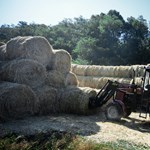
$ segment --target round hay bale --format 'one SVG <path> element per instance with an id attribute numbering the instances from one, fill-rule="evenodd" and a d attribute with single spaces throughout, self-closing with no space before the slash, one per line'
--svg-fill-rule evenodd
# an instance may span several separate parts
<path id="1" fill-rule="evenodd" d="M 80 114 L 84 115 L 89 114 L 94 112 L 94 114 L 97 110 L 96 109 L 92 110 L 89 110 L 89 106 L 88 108 L 89 102 L 89 98 L 94 96 L 95 98 L 96 94 L 96 91 L 94 89 L 88 88 L 71 87 L 69 87 L 63 90 L 62 94 L 60 102 L 60 108 L 61 112 L 70 113 Z"/>
<path id="2" fill-rule="evenodd" d="M 5 61 L 6 57 L 6 44 L 5 44 L 1 46 L 0 47 L 0 61 Z"/>
<path id="3" fill-rule="evenodd" d="M 106 84 L 108 80 L 107 81 L 108 77 L 107 79 L 105 77 L 101 77 L 99 78 L 94 80 L 98 83 L 97 86 L 94 88 L 100 89 Z"/>
<path id="4" fill-rule="evenodd" d="M 67 51 L 63 50 L 54 50 L 54 55 L 52 69 L 55 70 L 59 71 L 63 73 L 67 73 L 70 72 L 71 68 L 71 57 L 69 53 Z"/>
<path id="5" fill-rule="evenodd" d="M 85 76 L 77 76 L 79 83 L 79 87 L 87 87 L 100 89 L 105 83 L 103 80 L 104 77 L 99 77 Z"/>
<path id="6" fill-rule="evenodd" d="M 2 69 L 0 71 L 1 80 L 5 81 L 14 82 L 22 84 L 25 84 L 31 86 L 33 88 L 40 86 L 45 83 L 46 75 L 47 75 L 46 70 L 46 68 L 41 64 L 36 61 L 28 59 L 22 59 L 18 60 L 14 60 L 9 62 L 2 66 Z"/>
<path id="7" fill-rule="evenodd" d="M 58 95 L 59 95 L 57 89 L 49 86 L 42 86 L 44 87 L 40 87 L 35 90 L 35 92 L 39 100 L 39 105 L 40 111 L 39 113 L 43 115 L 45 115 L 58 112 L 59 110 Z"/>
<path id="8" fill-rule="evenodd" d="M 29 36 L 23 37 L 17 36 L 19 37 L 14 38 L 9 41 L 8 41 L 7 45 L 6 50 L 7 59 L 9 60 L 26 58 L 36 60 L 40 63 L 46 66 L 48 66 L 48 68 L 51 68 L 52 55 L 53 53 L 52 48 L 48 41 L 43 37 L 39 36 L 33 36 L 35 37 Z"/>
<path id="9" fill-rule="evenodd" d="M 0 82 L 0 118 L 6 119 L 15 118 L 21 118 L 32 115 L 36 114 L 39 110 L 38 104 L 38 100 L 31 88 L 28 86 L 21 84 L 6 82 Z"/>
<path id="10" fill-rule="evenodd" d="M 70 72 L 66 75 L 65 84 L 65 86 L 78 86 L 78 81 L 77 77 L 74 73 Z"/>
<path id="11" fill-rule="evenodd" d="M 86 70 L 88 66 L 89 65 L 77 65 L 73 64 L 72 67 L 72 72 L 79 76 L 86 76 L 87 74 L 86 75 Z"/>
<path id="12" fill-rule="evenodd" d="M 143 77 L 144 75 L 144 65 L 133 65 L 132 67 L 135 71 L 135 76 L 138 77 Z"/>
<path id="13" fill-rule="evenodd" d="M 86 66 L 82 65 L 72 65 L 72 70 L 76 75 L 83 76 L 90 76 L 105 77 L 110 77 L 125 78 L 132 78 L 133 76 L 133 66 L 102 66 L 90 65 L 92 66 L 84 65 Z"/>
<path id="14" fill-rule="evenodd" d="M 84 87 L 85 85 L 85 79 L 87 79 L 83 76 L 81 76 L 77 75 L 77 78 L 79 82 L 78 86 L 80 87 Z"/>
<path id="15" fill-rule="evenodd" d="M 88 65 L 90 66 L 86 65 L 84 71 L 84 76 L 95 76 L 99 70 L 98 71 L 96 65 L 90 65 L 92 66 Z M 81 66 L 76 66 L 79 68 L 79 72 L 81 68 Z M 78 72 L 78 69 L 77 70 Z"/>
<path id="16" fill-rule="evenodd" d="M 75 67 L 78 65 L 76 64 L 71 64 L 71 71 L 75 73 Z"/>
<path id="17" fill-rule="evenodd" d="M 67 86 L 76 86 L 78 85 L 78 81 L 76 75 L 74 73 L 70 72 L 66 74 L 65 74 L 61 72 L 56 70 L 51 70 L 53 71 L 49 71 L 47 77 L 47 85 L 57 88 L 65 88 Z"/>
<path id="18" fill-rule="evenodd" d="M 79 83 L 79 87 L 89 87 L 93 88 L 100 89 L 106 84 L 108 80 L 117 81 L 121 83 L 130 83 L 131 81 L 131 79 L 129 78 L 120 78 L 106 77 L 96 77 L 92 76 L 94 77 L 90 76 L 77 76 Z"/>
<path id="19" fill-rule="evenodd" d="M 66 76 L 65 78 L 66 75 L 65 74 L 61 72 L 56 70 L 51 70 L 53 71 L 49 71 L 47 75 L 47 84 L 50 86 L 57 88 L 61 88 L 65 87 L 65 80 Z"/>
<path id="20" fill-rule="evenodd" d="M 132 78 L 133 76 L 133 72 L 134 74 L 132 67 L 130 66 L 117 66 L 117 68 L 115 72 L 115 77 L 126 78 Z"/>
<path id="21" fill-rule="evenodd" d="M 92 76 L 107 77 L 113 77 L 114 75 L 114 66 L 101 66 L 91 65 L 93 66 L 88 66 L 86 70 L 87 77 L 88 76 Z"/>
<path id="22" fill-rule="evenodd" d="M 135 84 L 139 86 L 142 86 L 143 82 L 141 78 L 143 77 L 136 77 L 135 80 Z M 130 83 L 132 83 L 133 80 L 132 79 Z"/>

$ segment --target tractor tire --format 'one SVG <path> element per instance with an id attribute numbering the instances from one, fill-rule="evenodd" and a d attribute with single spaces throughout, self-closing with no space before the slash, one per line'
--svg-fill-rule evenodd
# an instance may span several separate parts
<path id="1" fill-rule="evenodd" d="M 123 110 L 120 104 L 118 103 L 113 103 L 115 102 L 108 104 L 106 108 L 105 113 L 107 119 L 113 121 L 119 121 L 123 116 Z"/>

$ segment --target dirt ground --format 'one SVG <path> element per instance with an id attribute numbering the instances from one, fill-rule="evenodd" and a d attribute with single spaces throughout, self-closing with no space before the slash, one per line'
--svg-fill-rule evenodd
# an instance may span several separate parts
<path id="1" fill-rule="evenodd" d="M 97 142 L 102 141 L 110 141 L 123 140 L 136 143 L 137 144 L 144 144 L 150 146 L 150 132 L 146 130 L 141 129 L 141 123 L 143 123 L 146 121 L 150 122 L 149 118 L 146 120 L 142 118 L 139 118 L 139 114 L 137 113 L 132 113 L 129 118 L 123 119 L 121 121 L 117 122 L 111 122 L 106 119 L 104 112 L 103 113 L 102 111 L 97 114 L 88 116 L 83 116 L 64 114 L 55 115 L 38 117 L 32 117 L 21 120 L 15 120 L 3 123 L 0 123 L 0 135 L 1 137 L 5 135 L 10 132 L 14 132 L 16 133 L 28 135 L 37 133 L 42 132 L 46 132 L 51 130 L 66 131 L 79 134 L 87 139 L 89 139 L 97 141 Z"/>

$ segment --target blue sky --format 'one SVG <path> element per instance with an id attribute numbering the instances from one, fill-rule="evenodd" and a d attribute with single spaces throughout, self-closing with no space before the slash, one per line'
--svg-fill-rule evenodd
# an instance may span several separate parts
<path id="1" fill-rule="evenodd" d="M 76 17 L 82 16 L 87 19 L 88 19 L 93 15 L 99 14 L 102 12 L 107 14 L 109 10 L 114 9 L 118 11 L 122 15 L 125 20 L 129 17 L 132 16 L 136 18 L 141 15 L 148 21 L 150 21 L 150 0 L 0 0 L 0 25 L 5 24 L 15 24 L 15 25 L 20 21 L 25 21 L 29 23 L 35 22 L 36 23 L 49 25 L 53 25 L 57 24 L 63 20 L 65 18 L 70 18 L 72 19 Z"/>

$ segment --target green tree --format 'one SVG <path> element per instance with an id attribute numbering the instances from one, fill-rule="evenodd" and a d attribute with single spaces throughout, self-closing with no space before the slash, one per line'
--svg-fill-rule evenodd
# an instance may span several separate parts
<path id="1" fill-rule="evenodd" d="M 91 37 L 87 38 L 82 38 L 77 44 L 76 48 L 74 50 L 74 55 L 75 53 L 78 59 L 87 60 L 87 61 L 89 64 L 93 64 L 93 62 L 95 57 L 96 41 L 94 38 L 90 38 Z"/>
<path id="2" fill-rule="evenodd" d="M 68 51 L 72 56 L 74 62 L 85 64 L 110 65 L 118 65 L 141 64 L 145 64 L 149 63 L 150 51 L 150 31 L 148 30 L 148 26 L 147 21 L 141 16 L 137 17 L 139 18 L 129 17 L 126 22 L 117 10 L 111 10 L 106 14 L 102 13 L 99 15 L 92 15 L 90 19 L 85 19 L 81 16 L 77 18 L 71 19 L 65 19 L 58 24 L 54 26 L 49 26 L 42 24 L 30 23 L 29 25 L 26 21 L 21 21 L 16 25 L 2 25 L 0 28 L 0 42 L 6 42 L 12 38 L 18 36 L 44 36 L 50 43 L 54 49 L 64 49 Z"/>
<path id="3" fill-rule="evenodd" d="M 127 18 L 128 22 L 126 22 L 125 31 L 123 35 L 121 49 L 122 47 L 122 57 L 124 60 L 126 65 L 127 64 L 141 64 L 145 62 L 144 58 L 145 52 L 145 47 L 147 42 L 148 34 L 148 28 L 146 24 L 145 25 L 145 21 L 140 15 L 140 18 L 136 19 L 133 17 Z"/>

